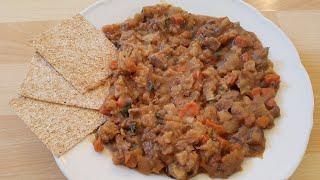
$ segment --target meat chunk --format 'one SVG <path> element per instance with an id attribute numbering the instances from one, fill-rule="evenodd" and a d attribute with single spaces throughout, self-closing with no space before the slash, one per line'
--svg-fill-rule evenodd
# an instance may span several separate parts
<path id="1" fill-rule="evenodd" d="M 212 51 L 214 52 L 217 51 L 220 46 L 220 43 L 216 38 L 212 37 L 206 37 L 203 42 L 203 45 L 207 47 Z"/>
<path id="2" fill-rule="evenodd" d="M 158 53 L 152 54 L 148 57 L 149 61 L 153 66 L 157 68 L 164 69 L 167 67 L 165 54 L 164 54 L 160 52 Z"/>
<path id="3" fill-rule="evenodd" d="M 260 128 L 256 127 L 252 127 L 254 128 L 250 129 L 247 141 L 248 144 L 253 145 L 264 145 L 265 139 L 264 140 L 264 135 L 263 131 Z"/>
<path id="4" fill-rule="evenodd" d="M 253 46 L 253 40 L 250 36 L 246 35 L 240 35 L 236 37 L 234 41 L 235 45 L 236 45 L 242 48 Z"/>

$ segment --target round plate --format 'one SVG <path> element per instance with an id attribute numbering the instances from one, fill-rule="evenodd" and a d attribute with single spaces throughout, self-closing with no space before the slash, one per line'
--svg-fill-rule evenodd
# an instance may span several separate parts
<path id="1" fill-rule="evenodd" d="M 292 43 L 284 33 L 274 24 L 263 16 L 255 9 L 249 5 L 239 0 L 203 0 L 199 1 L 191 0 L 168 0 L 166 2 L 182 8 L 192 13 L 213 16 L 225 16 L 229 17 L 231 21 L 239 21 L 242 27 L 249 31 L 254 32 L 265 46 L 270 48 L 269 58 L 274 62 L 275 70 L 281 77 L 281 85 L 277 98 L 281 111 L 281 117 L 276 120 L 274 128 L 266 131 L 266 147 L 263 158 L 247 158 L 242 166 L 243 170 L 231 176 L 231 178 L 240 179 L 285 179 L 292 175 L 302 159 L 307 146 L 309 137 L 313 122 L 313 96 L 311 84 L 308 76 L 300 61 L 297 51 Z M 157 175 L 146 176 L 135 171 L 122 166 L 115 166 L 112 162 L 111 153 L 107 150 L 101 154 L 94 152 L 89 136 L 69 152 L 59 158 L 55 158 L 58 165 L 66 177 L 70 179 L 93 179 L 97 180 L 102 179 L 128 179 L 132 180 L 153 179 L 168 179 L 168 177 Z M 116 23 L 121 22 L 139 12 L 143 6 L 156 4 L 164 1 L 158 0 L 106 0 L 97 2 L 80 13 L 89 21 L 99 29 L 106 24 Z M 207 175 L 202 174 L 193 178 L 195 179 L 210 179 Z"/>

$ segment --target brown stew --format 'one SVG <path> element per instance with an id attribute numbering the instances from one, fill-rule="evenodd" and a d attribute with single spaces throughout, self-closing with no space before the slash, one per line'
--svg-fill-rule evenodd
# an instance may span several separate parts
<path id="1" fill-rule="evenodd" d="M 226 17 L 218 18 L 191 14 L 179 8 L 168 5 L 157 5 L 143 8 L 142 12 L 120 24 L 107 25 L 103 27 L 104 33 L 118 49 L 119 57 L 109 64 L 114 73 L 108 80 L 111 86 L 100 112 L 108 116 L 108 121 L 98 129 L 94 144 L 96 151 L 103 151 L 103 144 L 112 144 L 113 163 L 136 169 L 145 174 L 153 173 L 157 174 L 164 173 L 176 179 L 187 179 L 202 172 L 208 174 L 212 177 L 227 177 L 240 170 L 244 157 L 250 157 L 263 154 L 265 146 L 264 129 L 272 127 L 275 118 L 280 116 L 280 110 L 274 99 L 279 87 L 280 77 L 274 72 L 272 63 L 268 58 L 268 48 L 264 48 L 254 33 L 244 30 L 239 23 L 233 23 Z"/>

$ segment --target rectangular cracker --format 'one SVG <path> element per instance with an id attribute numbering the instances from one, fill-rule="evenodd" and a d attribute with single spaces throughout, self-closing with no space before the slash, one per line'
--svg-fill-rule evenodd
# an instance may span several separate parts
<path id="1" fill-rule="evenodd" d="M 110 73 L 108 66 L 111 59 L 116 59 L 116 50 L 114 46 L 105 36 L 102 31 L 98 30 L 85 19 L 82 15 L 78 14 L 71 19 L 65 20 L 48 31 L 43 33 L 33 41 L 34 48 L 68 81 L 80 92 L 83 93 L 88 91 L 100 85 L 101 83 Z"/>
<path id="2" fill-rule="evenodd" d="M 87 109 L 68 106 L 44 102 L 35 100 L 28 98 L 22 97 L 18 97 L 20 98 L 13 99 L 10 103 L 11 106 L 17 114 L 26 124 L 31 130 L 47 147 L 55 156 L 60 156 L 68 151 L 81 141 L 88 135 L 101 125 L 106 120 L 104 116 L 94 110 Z"/>
<path id="3" fill-rule="evenodd" d="M 49 64 L 41 57 L 37 53 L 32 58 L 27 75 L 20 88 L 20 95 L 31 98 L 55 103 L 68 105 L 86 108 L 93 109 L 98 109 L 103 103 L 105 97 L 108 90 L 108 84 L 106 83 L 100 86 L 95 89 L 90 91 L 83 94 L 79 92 L 67 81 Z"/>

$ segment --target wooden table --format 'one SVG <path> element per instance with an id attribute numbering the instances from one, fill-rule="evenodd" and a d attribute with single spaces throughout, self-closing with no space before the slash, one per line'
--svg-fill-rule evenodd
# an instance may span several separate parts
<path id="1" fill-rule="evenodd" d="M 32 55 L 32 50 L 28 45 L 28 40 L 34 35 L 48 28 L 59 20 L 69 17 L 87 6 L 95 0 L 43 0 L 39 1 L 27 0 L 22 1 L 14 0 L 1 0 L 0 5 L 0 179 L 66 179 L 56 165 L 51 154 L 29 129 L 14 114 L 10 109 L 8 105 L 9 99 L 15 95 L 19 86 L 26 72 L 26 66 Z M 263 12 L 263 14 L 281 27 L 293 41 L 299 52 L 303 63 L 308 72 L 312 82 L 315 99 L 314 126 L 307 151 L 301 164 L 291 179 L 320 179 L 320 105 L 319 101 L 320 89 L 320 0 L 292 0 L 288 1 L 280 0 L 248 0 L 248 2 Z"/>

